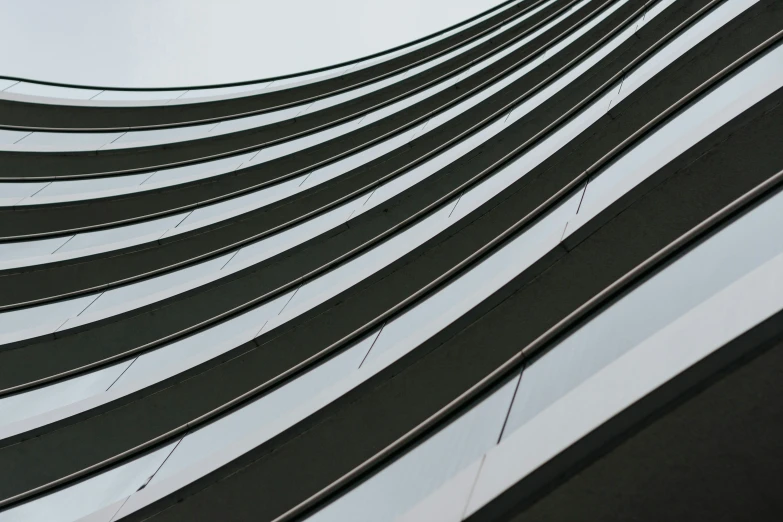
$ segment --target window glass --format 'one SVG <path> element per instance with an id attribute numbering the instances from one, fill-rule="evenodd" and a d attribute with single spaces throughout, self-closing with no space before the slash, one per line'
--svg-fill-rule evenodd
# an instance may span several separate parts
<path id="1" fill-rule="evenodd" d="M 783 240 L 767 241 L 783 221 L 783 196 L 779 193 L 761 206 L 742 217 L 708 239 L 595 317 L 530 365 L 523 374 L 503 436 L 505 437 L 530 421 L 587 379 L 651 336 L 748 274 L 766 265 L 783 254 Z M 382 343 L 383 331 L 373 350 Z M 519 456 L 520 462 L 532 460 Z"/>
<path id="2" fill-rule="evenodd" d="M 408 510 L 447 480 L 468 466 L 496 443 L 517 381 L 512 379 L 491 396 L 425 441 L 396 460 L 375 475 L 311 516 L 306 519 L 315 522 L 358 520 L 391 521 Z"/>
<path id="3" fill-rule="evenodd" d="M 10 509 L 0 512 L 0 522 L 24 521 L 29 522 L 69 522 L 90 514 L 130 495 L 149 482 L 176 444 L 172 443 L 157 450 L 76 484 Z"/>
<path id="4" fill-rule="evenodd" d="M 234 271 L 270 258 L 296 245 L 308 240 L 345 222 L 351 214 L 359 201 L 357 198 L 317 216 L 302 222 L 295 226 L 266 237 L 242 247 L 236 255 L 227 263 L 225 270 Z"/>
<path id="5" fill-rule="evenodd" d="M 213 452 L 216 448 L 215 441 L 220 440 L 222 446 L 229 445 L 232 441 L 245 437 L 293 410 L 332 384 L 342 380 L 356 369 L 372 341 L 372 336 L 354 345 L 280 387 L 210 424 L 187 435 L 178 446 L 156 476 L 155 480 L 162 480 L 184 469 Z"/>
<path id="6" fill-rule="evenodd" d="M 626 192 L 703 138 L 783 85 L 783 45 L 779 45 L 726 80 L 666 123 L 590 179 L 580 211 L 580 219 L 588 219 L 602 208 L 607 197 L 613 200 L 617 194 Z"/>
<path id="7" fill-rule="evenodd" d="M 103 392 L 114 382 L 131 363 L 130 360 L 70 379 L 14 395 L 0 398 L 0 423 L 8 424 L 32 417 L 76 402 L 87 397 Z"/>
<path id="8" fill-rule="evenodd" d="M 355 99 L 373 92 L 378 91 L 387 86 L 392 85 L 401 80 L 400 75 L 394 75 L 380 81 L 374 82 L 361 87 L 342 92 L 316 101 L 309 106 L 301 115 L 312 113 L 327 108 L 335 106 L 347 101 Z"/>
<path id="9" fill-rule="evenodd" d="M 325 182 L 351 170 L 366 164 L 375 159 L 401 146 L 409 140 L 414 130 L 409 130 L 355 153 L 349 155 L 337 161 L 328 164 L 313 171 L 302 184 L 302 188 L 309 188 L 315 185 Z"/>
<path id="10" fill-rule="evenodd" d="M 174 228 L 169 230 L 164 236 L 165 237 L 208 225 L 220 221 L 257 209 L 295 194 L 300 190 L 300 185 L 307 175 L 301 175 L 283 182 L 272 185 L 250 193 L 196 209 Z"/>
<path id="11" fill-rule="evenodd" d="M 391 348 L 401 345 L 416 345 L 454 321 L 476 304 L 507 283 L 559 243 L 566 220 L 575 213 L 582 191 L 580 190 L 485 259 L 403 313 L 385 324 L 366 361 L 370 362 Z"/>
<path id="12" fill-rule="evenodd" d="M 518 413 L 517 425 L 522 424 L 566 392 L 556 389 L 537 395 L 526 392 L 523 388 L 527 380 L 529 386 L 534 386 L 537 381 L 540 386 L 557 388 L 558 380 L 545 375 L 542 368 L 538 380 L 532 373 L 546 358 L 560 350 L 563 355 L 560 362 L 558 377 L 565 375 L 570 379 L 572 387 L 586 379 L 589 373 L 597 371 L 595 367 L 584 362 L 595 360 L 596 346 L 607 351 L 599 357 L 595 366 L 602 367 L 628 349 L 626 345 L 640 342 L 640 338 L 651 335 L 650 331 L 669 323 L 697 304 L 772 257 L 779 254 L 783 246 L 773 241 L 771 245 L 767 240 L 779 228 L 781 216 L 771 213 L 760 221 L 748 223 L 741 233 L 735 233 L 732 239 L 723 245 L 723 251 L 716 247 L 702 258 L 702 264 L 691 262 L 690 272 L 686 269 L 663 284 L 669 292 L 676 290 L 679 297 L 682 283 L 688 284 L 688 295 L 694 299 L 682 304 L 684 308 L 673 310 L 668 306 L 671 302 L 662 290 L 648 291 L 651 301 L 644 303 L 645 311 L 652 310 L 653 324 L 646 332 L 639 324 L 626 324 L 626 315 L 618 311 L 615 316 L 616 325 L 593 328 L 594 338 L 582 333 L 595 319 L 573 334 L 584 336 L 583 341 L 571 351 L 563 348 L 565 341 L 527 370 L 512 408 L 528 413 Z M 482 442 L 497 438 L 497 431 L 491 436 L 484 436 L 476 431 L 485 428 L 489 431 L 502 416 L 498 413 L 488 420 L 475 415 L 468 431 L 450 438 L 441 434 L 446 433 L 464 418 L 469 418 L 470 412 L 426 442 L 314 516 L 315 520 L 329 520 L 331 515 L 336 520 L 349 519 L 353 515 L 363 519 L 377 519 L 376 514 L 390 512 L 390 519 L 396 514 L 402 513 L 430 491 L 477 459 L 491 444 Z M 10 512 L 23 515 L 27 519 L 36 519 L 36 511 L 18 511 L 35 503 L 30 503 L 0 514 L 0 520 Z M 107 502 L 110 495 L 101 490 L 98 494 L 82 490 L 79 495 L 88 495 L 90 502 Z M 704 259 L 710 260 L 721 259 L 717 271 L 709 270 L 702 276 Z M 51 498 L 74 489 L 73 487 L 35 501 L 51 506 Z M 39 519 L 56 520 L 53 516 L 61 514 L 62 508 L 56 507 Z M 596 319 L 601 318 L 623 302 L 635 303 L 629 299 L 635 292 L 625 297 Z M 115 494 L 113 498 L 121 498 L 133 492 L 132 488 Z M 511 395 L 497 410 L 505 413 Z M 433 442 L 439 435 L 442 446 L 436 447 Z M 154 475 L 153 470 L 144 474 L 139 473 L 138 477 Z M 698 248 L 703 248 L 719 235 L 715 236 Z M 94 503 L 84 509 L 97 509 Z M 689 253 L 683 260 L 696 253 L 698 249 Z M 660 275 L 667 273 L 675 264 L 667 268 Z M 415 478 L 415 484 L 409 484 L 411 476 Z M 86 481 L 74 487 L 83 486 L 91 481 Z M 455 427 L 450 434 L 459 433 Z M 361 518 L 369 513 L 371 518 Z M 661 292 L 661 296 L 655 297 L 656 292 Z M 470 413 L 481 409 L 477 406 Z M 643 315 L 636 310 L 635 316 Z M 395 469 L 398 480 L 394 481 Z M 589 351 L 590 358 L 583 355 Z M 430 453 L 420 448 L 429 448 Z M 135 482 L 133 488 L 140 486 Z M 513 429 L 510 425 L 506 431 Z M 417 450 L 421 451 L 411 457 Z M 452 442 L 441 442 L 448 439 Z"/>
<path id="13" fill-rule="evenodd" d="M 255 151 L 250 153 L 178 167 L 156 171 L 144 184 L 153 187 L 165 186 L 178 183 L 209 177 L 220 174 L 231 172 L 240 168 L 252 157 L 257 153 Z"/>
<path id="14" fill-rule="evenodd" d="M 322 71 L 274 80 L 268 87 L 271 90 L 278 90 L 291 87 L 299 86 L 299 84 L 308 84 L 317 81 L 322 81 L 329 78 L 339 76 L 350 70 L 354 65 L 348 65 Z"/>
<path id="15" fill-rule="evenodd" d="M 176 270 L 105 291 L 82 312 L 77 316 L 73 316 L 59 329 L 62 330 L 95 321 L 101 318 L 143 306 L 166 298 L 196 287 L 201 282 L 217 279 L 217 274 L 234 254 L 230 253 L 223 256 L 205 261 Z"/>
<path id="16" fill-rule="evenodd" d="M 466 517 L 572 444 L 667 381 L 780 310 L 783 304 L 778 288 L 783 280 L 783 243 L 777 239 L 770 246 L 767 234 L 783 224 L 783 196 L 777 193 L 692 248 L 588 320 L 539 358 L 530 361 L 523 374 L 500 445 L 488 452 L 482 462 L 481 472 L 471 495 Z"/>
<path id="17" fill-rule="evenodd" d="M 661 70 L 695 46 L 728 22 L 756 3 L 758 0 L 730 0 L 720 4 L 695 23 L 682 34 L 647 58 L 625 77 L 618 97 L 612 100 L 612 106 L 616 106 L 624 98 L 655 75 Z M 657 3 L 654 9 L 659 12 Z M 655 13 L 649 13 L 650 17 Z"/>
<path id="18" fill-rule="evenodd" d="M 107 251 L 131 244 L 137 244 L 144 241 L 149 241 L 157 239 L 169 228 L 175 227 L 188 213 L 184 213 L 154 220 L 146 221 L 125 226 L 77 234 L 57 251 L 58 254 L 77 253 L 84 255 L 89 251 Z"/>
<path id="19" fill-rule="evenodd" d="M 210 131 L 213 135 L 220 135 L 249 129 L 269 125 L 293 118 L 309 104 L 306 104 L 253 115 L 223 121 L 219 122 L 215 128 Z"/>
<path id="20" fill-rule="evenodd" d="M 313 307 L 315 302 L 321 302 L 369 276 L 433 236 L 442 229 L 450 208 L 446 205 L 436 212 L 417 222 L 402 233 L 398 233 L 380 244 L 302 286 L 286 308 L 292 310 L 302 307 L 309 309 Z"/>
<path id="21" fill-rule="evenodd" d="M 323 130 L 315 133 L 306 135 L 289 141 L 269 146 L 263 149 L 251 160 L 250 164 L 255 164 L 270 161 L 286 155 L 292 154 L 313 146 L 323 143 L 329 140 L 344 135 L 358 128 L 359 120 L 352 120 Z"/>
<path id="22" fill-rule="evenodd" d="M 228 320 L 152 351 L 142 354 L 119 380 L 116 386 L 124 386 L 135 381 L 149 381 L 158 376 L 169 376 L 217 356 L 254 338 L 269 319 L 277 315 L 293 293 L 289 292 L 266 302 L 261 305 Z"/>
<path id="23" fill-rule="evenodd" d="M 564 340 L 525 370 L 507 425 L 504 436 L 518 428 L 583 381 L 673 321 L 742 277 L 783 252 L 783 234 L 777 233 L 783 225 L 783 194 L 779 193 L 759 207 L 738 219 L 666 268 L 654 277 L 625 296 Z"/>

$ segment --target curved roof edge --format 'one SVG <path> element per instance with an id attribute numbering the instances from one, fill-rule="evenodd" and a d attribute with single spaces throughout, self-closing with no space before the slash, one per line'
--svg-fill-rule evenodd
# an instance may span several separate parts
<path id="1" fill-rule="evenodd" d="M 0 80 L 20 81 L 62 87 L 89 89 L 135 91 L 168 91 L 188 89 L 204 89 L 232 87 L 285 79 L 312 74 L 350 65 L 382 56 L 425 41 L 467 24 L 519 0 L 505 0 L 495 6 L 457 23 L 430 34 L 397 46 L 375 53 L 339 63 L 294 73 L 258 79 L 219 84 L 211 84 L 190 86 L 142 87 L 103 86 L 66 83 L 32 79 L 22 77 L 8 76 L 0 74 Z"/>

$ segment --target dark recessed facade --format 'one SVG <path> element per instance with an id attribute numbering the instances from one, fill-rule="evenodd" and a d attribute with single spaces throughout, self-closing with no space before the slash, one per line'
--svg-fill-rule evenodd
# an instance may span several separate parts
<path id="1" fill-rule="evenodd" d="M 237 85 L 155 90 L 71 86 L 0 77 L 0 521 L 347 521 L 351 522 L 781 520 L 783 454 L 783 3 L 779 0 L 512 0 L 448 30 L 388 52 L 306 74 Z"/>

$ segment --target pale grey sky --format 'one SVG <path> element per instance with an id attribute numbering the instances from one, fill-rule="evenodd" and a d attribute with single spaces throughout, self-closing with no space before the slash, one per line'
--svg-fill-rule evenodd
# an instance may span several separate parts
<path id="1" fill-rule="evenodd" d="M 435 32 L 499 4 L 499 0 L 0 0 L 0 75 L 81 84 L 148 87 L 210 84 L 249 80 L 296 72 L 341 62 L 383 50 Z"/>

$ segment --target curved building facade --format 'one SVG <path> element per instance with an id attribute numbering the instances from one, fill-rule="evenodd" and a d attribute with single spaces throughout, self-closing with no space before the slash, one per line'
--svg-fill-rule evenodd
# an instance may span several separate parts
<path id="1" fill-rule="evenodd" d="M 0 521 L 462 521 L 780 520 L 783 449 L 783 7 L 779 0 L 512 0 L 449 29 L 385 53 L 301 75 L 233 85 L 157 90 L 72 86 L 0 77 Z"/>

